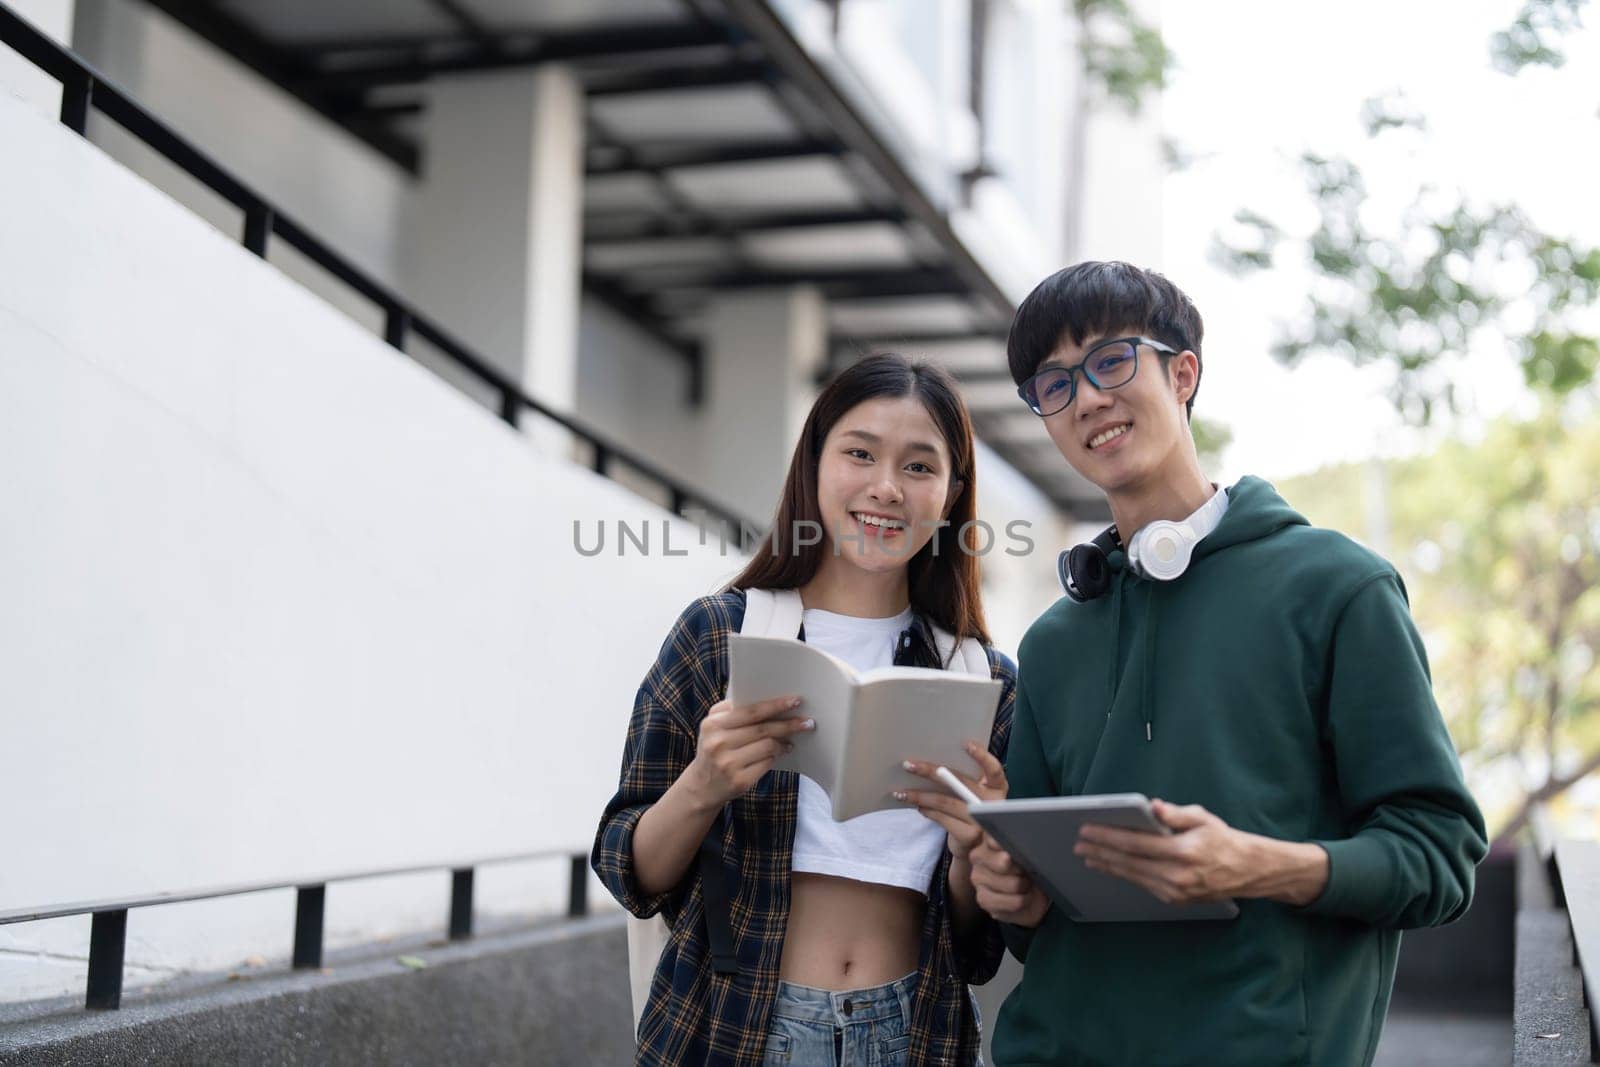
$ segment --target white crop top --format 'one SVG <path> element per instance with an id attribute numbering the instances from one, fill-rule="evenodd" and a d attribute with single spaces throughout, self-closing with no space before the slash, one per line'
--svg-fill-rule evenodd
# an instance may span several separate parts
<path id="1" fill-rule="evenodd" d="M 812 780 L 802 775 L 799 780 L 798 816 L 791 870 L 908 888 L 926 894 L 945 845 L 945 830 L 913 809 L 872 812 L 843 822 L 833 821 L 828 795 Z M 803 612 L 805 643 L 822 649 L 862 671 L 892 664 L 896 637 L 911 624 L 910 608 L 895 617 L 879 619 L 859 618 L 811 608 Z"/>

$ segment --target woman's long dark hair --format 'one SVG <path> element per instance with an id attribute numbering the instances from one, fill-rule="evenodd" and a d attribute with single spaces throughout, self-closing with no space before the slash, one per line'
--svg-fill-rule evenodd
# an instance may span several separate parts
<path id="1" fill-rule="evenodd" d="M 909 604 L 915 613 L 961 639 L 973 637 L 990 644 L 981 604 L 977 529 L 970 524 L 977 518 L 973 436 L 969 415 L 950 374 L 933 364 L 889 353 L 871 355 L 845 370 L 823 389 L 809 412 L 796 445 L 772 527 L 772 535 L 763 539 L 748 566 L 728 584 L 729 589 L 792 589 L 802 587 L 816 575 L 829 548 L 828 538 L 815 545 L 800 545 L 793 533 L 803 521 L 823 527 L 817 484 L 822 446 L 829 432 L 846 413 L 863 402 L 883 398 L 916 397 L 925 407 L 944 439 L 952 461 L 951 479 L 960 481 L 959 491 L 947 515 L 949 525 L 938 527 L 930 540 L 908 563 Z"/>

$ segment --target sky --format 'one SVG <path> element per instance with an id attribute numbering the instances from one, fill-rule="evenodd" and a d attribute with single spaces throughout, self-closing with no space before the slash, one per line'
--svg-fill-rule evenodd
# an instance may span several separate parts
<path id="1" fill-rule="evenodd" d="M 1421 435 L 1404 427 L 1388 403 L 1382 370 L 1354 368 L 1332 356 L 1313 357 L 1290 371 L 1269 356 L 1277 322 L 1296 318 L 1304 303 L 1310 275 L 1294 266 L 1235 279 L 1208 260 L 1213 237 L 1244 206 L 1293 231 L 1308 232 L 1315 219 L 1296 161 L 1305 150 L 1348 155 L 1362 166 L 1371 194 L 1371 226 L 1397 217 L 1423 184 L 1464 189 L 1476 203 L 1513 202 L 1548 232 L 1600 244 L 1600 197 L 1595 196 L 1600 143 L 1600 6 L 1586 11 L 1587 28 L 1563 39 L 1569 62 L 1562 69 L 1528 68 L 1513 78 L 1490 65 L 1488 38 L 1513 20 L 1521 0 L 1409 0 L 1405 2 L 1298 0 L 1164 0 L 1159 20 L 1179 67 L 1160 104 L 1163 130 L 1197 161 L 1164 180 L 1163 270 L 1194 299 L 1206 321 L 1204 376 L 1196 410 L 1229 426 L 1234 438 L 1216 474 L 1229 481 L 1247 472 L 1282 478 L 1336 462 L 1416 452 L 1445 432 L 1471 434 L 1484 418 L 1529 408 L 1518 368 L 1506 352 L 1472 352 L 1459 380 L 1470 387 L 1477 416 Z M 1399 130 L 1370 141 L 1358 119 L 1364 99 L 1398 91 L 1429 120 L 1426 136 Z"/>

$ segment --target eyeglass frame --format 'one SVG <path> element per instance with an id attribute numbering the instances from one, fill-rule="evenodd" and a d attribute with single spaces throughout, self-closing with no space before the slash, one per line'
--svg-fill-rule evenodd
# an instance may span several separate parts
<path id="1" fill-rule="evenodd" d="M 1163 343 L 1144 336 L 1128 336 L 1104 340 L 1085 352 L 1083 359 L 1069 367 L 1051 366 L 1037 371 L 1017 386 L 1018 396 L 1036 416 L 1043 418 L 1052 416 L 1066 410 L 1076 398 L 1079 375 L 1085 376 L 1098 391 L 1121 388 L 1132 382 L 1137 373 L 1140 346 L 1149 346 L 1160 355 L 1169 357 L 1179 355 L 1179 351 Z M 1110 387 L 1102 386 L 1089 369 L 1087 365 L 1097 352 L 1112 345 L 1121 343 L 1132 343 L 1134 368 L 1126 381 Z M 1062 406 L 1049 412 L 1038 410 L 1028 398 L 1028 388 L 1038 377 L 1061 370 L 1067 371 L 1070 388 L 1068 398 Z"/>

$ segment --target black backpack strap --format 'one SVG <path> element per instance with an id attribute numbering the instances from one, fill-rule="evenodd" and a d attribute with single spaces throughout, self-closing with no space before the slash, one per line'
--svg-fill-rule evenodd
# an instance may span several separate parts
<path id="1" fill-rule="evenodd" d="M 719 813 L 718 818 L 702 843 L 698 852 L 707 932 L 713 968 L 716 974 L 735 975 L 740 971 L 737 951 L 731 927 L 731 913 L 722 858 L 722 827 L 725 814 Z"/>

